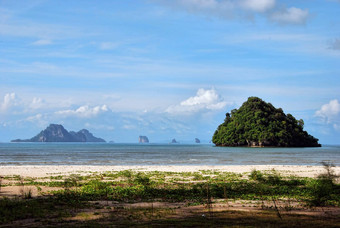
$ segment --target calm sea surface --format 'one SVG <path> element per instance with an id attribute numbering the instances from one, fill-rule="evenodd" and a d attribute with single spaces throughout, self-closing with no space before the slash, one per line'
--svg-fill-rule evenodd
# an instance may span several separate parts
<path id="1" fill-rule="evenodd" d="M 13 165 L 259 165 L 263 164 L 282 165 L 319 165 L 323 161 L 329 161 L 340 167 L 340 146 L 324 146 L 320 148 L 252 148 L 216 147 L 211 144 L 196 144 L 192 145 L 176 144 L 120 144 L 98 143 L 0 143 L 0 166 Z"/>

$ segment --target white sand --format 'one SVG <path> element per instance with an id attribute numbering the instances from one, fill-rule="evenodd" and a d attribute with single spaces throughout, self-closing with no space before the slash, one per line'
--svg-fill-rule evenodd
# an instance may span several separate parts
<path id="1" fill-rule="evenodd" d="M 0 176 L 18 175 L 26 177 L 45 177 L 59 175 L 64 175 L 77 174 L 84 175 L 96 172 L 100 173 L 110 171 L 132 170 L 137 171 L 155 171 L 178 172 L 194 172 L 202 170 L 212 170 L 228 172 L 243 173 L 250 172 L 254 169 L 262 171 L 269 171 L 274 169 L 283 175 L 291 175 L 307 177 L 315 177 L 320 174 L 325 172 L 325 169 L 321 166 L 302 166 L 280 165 L 236 165 L 234 166 L 0 166 Z M 335 167 L 334 169 L 337 174 L 340 174 L 340 167 Z"/>

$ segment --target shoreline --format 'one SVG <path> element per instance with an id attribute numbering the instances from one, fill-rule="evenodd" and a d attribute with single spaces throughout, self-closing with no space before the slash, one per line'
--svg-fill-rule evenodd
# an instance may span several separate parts
<path id="1" fill-rule="evenodd" d="M 69 175 L 74 174 L 87 175 L 93 173 L 115 172 L 116 171 L 130 170 L 138 172 L 149 172 L 153 171 L 168 172 L 198 172 L 202 170 L 218 171 L 222 172 L 245 173 L 250 172 L 255 169 L 261 171 L 271 171 L 273 169 L 283 175 L 287 176 L 292 175 L 302 177 L 315 177 L 325 172 L 325 168 L 322 166 L 309 166 L 305 165 L 301 166 L 295 165 L 230 165 L 226 166 L 218 165 L 215 166 L 211 165 L 189 166 L 169 165 L 161 166 L 157 165 L 153 166 L 148 165 L 122 166 L 98 166 L 76 165 L 71 166 L 63 165 L 48 165 L 44 166 L 32 165 L 24 165 L 22 166 L 0 166 L 0 176 L 8 176 L 19 175 L 25 177 L 33 177 L 35 178 L 62 175 Z M 340 167 L 334 167 L 333 169 L 336 174 L 340 174 Z"/>

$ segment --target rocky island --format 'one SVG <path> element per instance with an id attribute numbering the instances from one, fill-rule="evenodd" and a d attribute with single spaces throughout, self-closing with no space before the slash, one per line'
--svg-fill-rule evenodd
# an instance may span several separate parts
<path id="1" fill-rule="evenodd" d="M 21 139 L 12 140 L 11 142 L 105 142 L 105 140 L 100 138 L 94 137 L 92 133 L 85 129 L 83 129 L 77 132 L 72 131 L 68 132 L 62 125 L 54 124 L 50 124 L 46 129 L 42 131 L 38 134 L 30 139 L 21 140 Z"/>
<path id="2" fill-rule="evenodd" d="M 285 114 L 281 108 L 275 108 L 271 103 L 267 103 L 258 97 L 249 97 L 247 101 L 238 109 L 231 110 L 231 113 L 226 113 L 226 117 L 223 123 L 219 125 L 213 136 L 212 142 L 217 146 L 238 146 L 261 147 L 267 146 L 278 147 L 320 147 L 318 140 L 303 130 L 304 124 L 303 120 L 297 120 L 290 114 Z"/>
<path id="3" fill-rule="evenodd" d="M 139 136 L 139 141 L 138 139 L 139 143 L 149 143 L 149 140 L 147 136 Z"/>
<path id="4" fill-rule="evenodd" d="M 173 138 L 171 142 L 169 143 L 174 144 L 178 143 L 175 138 L 174 139 Z"/>

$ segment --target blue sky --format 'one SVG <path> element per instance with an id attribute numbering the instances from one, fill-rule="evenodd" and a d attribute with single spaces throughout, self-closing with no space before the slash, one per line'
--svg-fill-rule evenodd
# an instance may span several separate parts
<path id="1" fill-rule="evenodd" d="M 15 138 L 31 138 L 50 123 L 61 123 L 69 130 L 88 129 L 97 136 L 118 142 L 137 142 L 139 135 L 147 135 L 151 142 L 169 142 L 173 138 L 181 142 L 193 142 L 196 137 L 207 143 L 218 125 L 223 121 L 225 113 L 240 106 L 250 96 L 257 96 L 305 121 L 305 129 L 323 143 L 339 144 L 340 135 L 340 0 L 297 0 L 293 1 L 273 0 L 158 0 L 90 1 L 49 1 L 45 0 L 19 1 L 0 1 L 0 141 L 5 142 Z"/>

